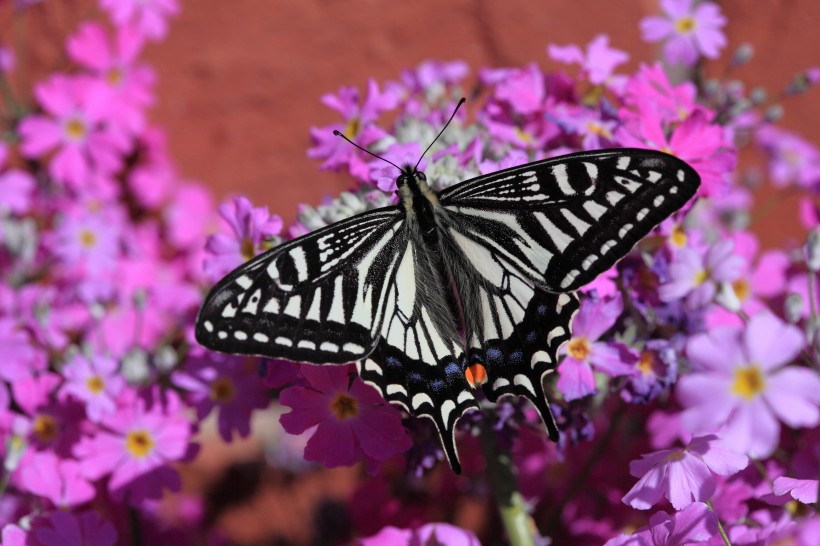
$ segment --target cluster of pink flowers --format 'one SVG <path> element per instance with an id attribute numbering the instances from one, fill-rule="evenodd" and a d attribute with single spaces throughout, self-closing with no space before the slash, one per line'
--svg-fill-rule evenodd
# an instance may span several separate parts
<path id="1" fill-rule="evenodd" d="M 765 102 L 721 81 L 672 83 L 662 64 L 646 60 L 634 74 L 618 70 L 629 58 L 601 34 L 586 46 L 549 44 L 543 61 L 561 70 L 546 72 L 537 65 L 480 70 L 472 80 L 466 63 L 428 61 L 387 83 L 369 82 L 364 92 L 348 86 L 322 99 L 341 116 L 338 124 L 313 129 L 310 156 L 351 178 L 351 190 L 316 207 L 303 205 L 293 226 L 239 196 L 216 208 L 207 188 L 180 178 L 167 152 L 163 132 L 146 115 L 154 100 L 155 72 L 139 57 L 146 41 L 164 39 L 177 0 L 99 0 L 108 22 L 81 24 L 64 42 L 70 67 L 35 84 L 32 105 L 7 95 L 2 131 L 15 137 L 0 144 L 0 436 L 0 513 L 1 545 L 220 543 L 220 530 L 193 508 L 173 527 L 159 502 L 182 486 L 178 471 L 196 457 L 198 424 L 210 416 L 223 442 L 250 435 L 253 412 L 282 406 L 281 427 L 299 440 L 275 446 L 268 460 L 293 472 L 363 463 L 366 470 L 345 510 L 352 534 L 363 544 L 496 544 L 504 534 L 497 517 L 487 517 L 470 531 L 458 528 L 458 506 L 488 504 L 486 469 L 478 436 L 490 434 L 509 452 L 537 541 L 582 545 L 815 545 L 820 525 L 816 512 L 820 466 L 820 227 L 820 152 L 813 144 L 777 125 Z M 356 377 L 352 366 L 319 367 L 209 353 L 195 344 L 192 325 L 204 293 L 221 276 L 265 249 L 354 214 L 395 202 L 395 171 L 333 135 L 335 129 L 396 163 L 415 162 L 470 84 L 482 91 L 436 143 L 421 166 L 436 190 L 480 174 L 574 151 L 611 147 L 651 148 L 674 154 L 691 164 L 704 180 L 696 201 L 664 223 L 619 264 L 583 290 L 581 308 L 548 391 L 563 437 L 557 446 L 547 441 L 530 406 L 516 399 L 465 417 L 460 426 L 464 476 L 451 475 L 429 422 L 409 419 Z M 662 0 L 663 15 L 640 22 L 644 40 L 662 41 L 665 62 L 687 66 L 718 57 L 726 44 L 726 19 L 712 1 Z M 805 244 L 761 251 L 748 217 L 757 186 L 748 183 L 737 157 L 741 142 L 766 157 L 768 184 L 801 193 L 800 217 L 807 232 Z M 820 69 L 811 68 L 783 96 L 808 90 L 820 77 Z M 0 44 L 0 79 L 14 78 L 14 54 Z M 293 444 L 304 447 L 303 459 L 293 460 Z"/>

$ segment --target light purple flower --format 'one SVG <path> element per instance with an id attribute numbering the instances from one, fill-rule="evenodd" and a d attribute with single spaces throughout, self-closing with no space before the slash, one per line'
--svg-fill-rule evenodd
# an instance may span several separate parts
<path id="1" fill-rule="evenodd" d="M 203 353 L 189 358 L 182 370 L 174 374 L 172 378 L 173 383 L 186 391 L 186 397 L 191 407 L 196 408 L 198 420 L 203 421 L 213 410 L 218 409 L 217 423 L 220 436 L 227 442 L 232 441 L 235 431 L 241 438 L 250 435 L 250 421 L 254 410 L 264 409 L 270 404 L 270 399 L 259 372 L 259 362 L 247 358 L 207 353 Z"/>
<path id="2" fill-rule="evenodd" d="M 704 253 L 689 247 L 677 251 L 669 268 L 670 281 L 659 288 L 659 294 L 662 301 L 672 301 L 685 298 L 687 306 L 691 309 L 697 309 L 705 306 L 713 300 L 720 282 L 732 282 L 739 278 L 744 266 L 743 258 L 733 253 L 734 243 L 730 240 L 722 240 L 708 247 Z"/>
<path id="3" fill-rule="evenodd" d="M 717 58 L 720 50 L 726 45 L 726 38 L 721 29 L 727 22 L 717 5 L 711 2 L 695 2 L 691 0 L 661 0 L 661 6 L 666 16 L 651 16 L 643 19 L 640 25 L 644 40 L 651 42 L 666 40 L 664 51 L 666 60 L 673 64 L 694 65 L 700 55 L 712 59 Z"/>
<path id="4" fill-rule="evenodd" d="M 28 116 L 20 123 L 21 151 L 26 157 L 39 158 L 57 147 L 57 151 L 49 163 L 49 172 L 54 179 L 76 188 L 89 184 L 92 177 L 109 175 L 121 166 L 121 154 L 128 144 L 117 137 L 105 127 L 109 104 L 99 83 L 87 77 L 56 75 L 35 88 L 36 97 L 46 113 Z"/>
<path id="5" fill-rule="evenodd" d="M 610 376 L 627 375 L 633 374 L 636 357 L 624 346 L 618 343 L 598 341 L 601 336 L 613 326 L 623 310 L 622 298 L 618 295 L 612 298 L 597 300 L 591 297 L 584 300 L 573 323 L 573 338 L 561 347 L 559 353 L 567 355 L 558 366 L 559 378 L 556 385 L 567 400 L 573 400 L 595 393 L 595 385 L 593 368 Z"/>
<path id="6" fill-rule="evenodd" d="M 279 216 L 270 214 L 267 207 L 254 207 L 246 197 L 237 197 L 228 203 L 219 206 L 219 214 L 231 230 L 231 234 L 220 233 L 210 236 L 206 244 L 206 249 L 211 255 L 204 260 L 204 271 L 210 278 L 218 279 L 239 265 L 247 261 L 266 248 L 266 239 L 278 235 L 281 231 L 283 223 Z"/>
<path id="7" fill-rule="evenodd" d="M 20 463 L 18 479 L 19 486 L 30 493 L 44 497 L 51 501 L 56 507 L 65 509 L 69 507 L 82 504 L 94 498 L 96 490 L 81 474 L 81 466 L 78 461 L 70 459 L 60 459 L 52 451 L 30 452 L 25 455 Z"/>
<path id="8" fill-rule="evenodd" d="M 752 317 L 745 329 L 732 326 L 716 328 L 707 334 L 694 335 L 687 344 L 687 353 L 696 369 L 677 383 L 677 398 L 686 409 L 682 416 L 684 424 L 693 434 L 718 433 L 731 448 L 758 458 L 765 458 L 772 454 L 778 444 L 780 433 L 780 420 L 792 427 L 813 427 L 820 421 L 820 375 L 814 370 L 793 365 L 787 366 L 805 345 L 804 334 L 796 327 L 785 323 L 766 311 Z"/>
<path id="9" fill-rule="evenodd" d="M 820 150 L 811 143 L 793 132 L 773 126 L 767 124 L 756 131 L 755 136 L 758 144 L 766 151 L 769 160 L 768 167 L 770 180 L 777 187 L 783 187 L 789 184 L 794 184 L 806 188 L 817 187 L 820 182 Z"/>
<path id="10" fill-rule="evenodd" d="M 88 511 L 77 515 L 57 510 L 35 522 L 35 526 L 29 534 L 29 546 L 115 546 L 118 536 L 114 527 L 109 521 L 103 520 L 95 511 Z"/>
<path id="11" fill-rule="evenodd" d="M 379 189 L 385 192 L 393 192 L 397 189 L 396 180 L 399 174 L 394 166 L 377 159 L 369 163 L 371 171 L 369 178 L 374 181 Z M 415 165 L 421 155 L 422 151 L 421 146 L 416 142 L 404 144 L 395 144 L 381 154 L 384 158 L 401 167 L 408 165 Z M 424 171 L 427 163 L 426 159 L 422 158 L 419 168 L 420 171 Z"/>
<path id="12" fill-rule="evenodd" d="M 100 422 L 103 418 L 116 412 L 116 398 L 125 386 L 125 381 L 119 373 L 119 363 L 113 359 L 98 354 L 89 359 L 78 353 L 63 369 L 63 375 L 67 381 L 62 388 L 62 393 L 69 394 L 84 402 L 88 419 L 93 422 Z"/>
<path id="13" fill-rule="evenodd" d="M 177 0 L 99 0 L 100 6 L 107 11 L 113 22 L 118 26 L 132 25 L 143 33 L 147 37 L 154 40 L 161 40 L 167 35 L 168 17 L 176 15 L 179 11 Z"/>
<path id="14" fill-rule="evenodd" d="M 481 546 L 476 536 L 471 532 L 447 523 L 428 523 L 414 530 L 397 528 L 391 526 L 383 528 L 378 534 L 356 541 L 361 546 L 420 546 L 424 545 L 435 546 Z"/>
<path id="15" fill-rule="evenodd" d="M 291 412 L 281 416 L 280 421 L 286 431 L 292 434 L 300 434 L 312 427 L 317 427 L 305 447 L 305 460 L 320 462 L 328 467 L 349 466 L 361 460 L 366 461 L 369 472 L 374 473 L 382 462 L 408 449 L 412 443 L 401 423 L 401 415 L 396 409 L 388 405 L 373 388 L 367 385 L 357 377 L 350 381 L 348 369 L 344 367 L 314 366 L 306 365 L 301 368 L 308 385 L 288 387 L 280 395 L 281 404 L 291 408 Z"/>
<path id="16" fill-rule="evenodd" d="M 688 544 L 707 541 L 718 533 L 718 517 L 705 503 L 696 502 L 691 504 L 681 511 L 671 515 L 663 511 L 657 512 L 650 517 L 649 526 L 641 528 L 631 535 L 621 535 L 606 542 L 603 546 L 684 546 Z"/>
<path id="17" fill-rule="evenodd" d="M 817 503 L 818 499 L 818 479 L 798 479 L 782 476 L 775 479 L 773 485 L 773 493 L 778 496 L 788 494 L 794 499 L 808 505 L 813 505 Z"/>
<path id="18" fill-rule="evenodd" d="M 585 54 L 579 47 L 574 45 L 560 46 L 548 44 L 548 54 L 551 59 L 568 64 L 577 64 L 581 66 L 582 72 L 593 85 L 604 85 L 618 92 L 622 90 L 627 78 L 623 76 L 614 76 L 615 68 L 629 60 L 629 55 L 624 51 L 609 47 L 609 37 L 605 34 L 599 34 L 587 46 Z"/>
<path id="19" fill-rule="evenodd" d="M 704 502 L 710 500 L 715 491 L 716 485 L 715 474 L 725 476 L 737 473 L 748 465 L 748 458 L 721 445 L 717 436 L 709 435 L 695 438 L 684 449 L 656 451 L 630 463 L 630 474 L 641 479 L 623 498 L 623 502 L 641 510 L 648 509 L 666 496 L 676 510 L 680 510 L 695 502 Z"/>

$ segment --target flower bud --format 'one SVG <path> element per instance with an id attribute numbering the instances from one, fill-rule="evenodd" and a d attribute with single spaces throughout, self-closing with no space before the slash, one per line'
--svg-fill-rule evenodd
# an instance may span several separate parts
<path id="1" fill-rule="evenodd" d="M 780 120 L 783 116 L 783 107 L 779 103 L 768 108 L 765 113 L 764 118 L 765 122 L 775 122 Z"/>
<path id="2" fill-rule="evenodd" d="M 791 292 L 786 297 L 784 303 L 784 313 L 786 320 L 790 323 L 795 324 L 801 319 L 804 306 L 804 302 L 802 296 L 796 292 Z"/>
<path id="3" fill-rule="evenodd" d="M 806 243 L 803 249 L 805 260 L 809 270 L 813 272 L 817 272 L 820 271 L 820 226 L 816 226 L 809 232 Z"/>
<path id="4" fill-rule="evenodd" d="M 741 302 L 736 293 L 731 283 L 725 282 L 721 282 L 718 289 L 715 299 L 717 303 L 733 313 L 737 313 L 741 308 Z"/>
<path id="5" fill-rule="evenodd" d="M 145 351 L 138 349 L 134 349 L 128 353 L 122 358 L 121 369 L 121 373 L 129 384 L 135 385 L 144 384 L 150 380 L 150 369 Z"/>
<path id="6" fill-rule="evenodd" d="M 735 51 L 731 60 L 731 68 L 737 68 L 747 63 L 754 57 L 754 49 L 752 45 L 748 43 L 742 43 Z"/>

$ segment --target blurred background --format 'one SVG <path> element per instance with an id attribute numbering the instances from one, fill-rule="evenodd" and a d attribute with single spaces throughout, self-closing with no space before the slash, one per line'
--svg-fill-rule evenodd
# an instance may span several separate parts
<path id="1" fill-rule="evenodd" d="M 158 102 L 151 117 L 167 131 L 170 149 L 183 177 L 198 180 L 213 189 L 218 200 L 237 194 L 247 195 L 256 206 L 265 205 L 288 221 L 294 220 L 297 203 L 315 203 L 350 186 L 348 176 L 319 171 L 317 162 L 308 158 L 309 128 L 337 121 L 337 114 L 320 103 L 321 96 L 344 86 L 365 87 L 369 77 L 383 83 L 427 59 L 466 60 L 475 73 L 481 67 L 521 66 L 533 62 L 547 69 L 565 69 L 546 57 L 546 44 L 587 44 L 596 34 L 608 33 L 612 46 L 630 53 L 630 62 L 619 70 L 626 73 L 656 58 L 658 51 L 641 40 L 637 21 L 659 11 L 658 0 L 575 0 L 509 1 L 471 0 L 392 2 L 372 0 L 180 0 L 181 14 L 172 20 L 168 39 L 148 46 L 145 56 L 158 72 Z M 259 433 L 249 440 L 230 443 L 203 441 L 203 452 L 194 465 L 183 469 L 187 491 L 210 491 L 214 503 L 207 514 L 240 543 L 277 543 L 274 539 L 306 541 L 311 533 L 304 521 L 322 522 L 327 528 L 337 522 L 343 535 L 344 521 L 334 522 L 335 504 L 345 502 L 361 469 L 318 470 L 294 481 L 292 476 L 274 473 L 265 463 L 263 445 L 282 432 L 275 415 L 259 414 L 254 427 Z M 754 46 L 755 59 L 732 74 L 748 87 L 763 86 L 775 97 L 801 69 L 820 63 L 820 2 L 812 0 L 719 1 L 728 22 L 729 53 L 745 42 Z M 49 3 L 49 10 L 30 9 L 24 22 L 27 32 L 42 34 L 30 51 L 31 81 L 52 69 L 68 31 L 95 9 L 92 1 Z M 820 139 L 820 102 L 814 92 L 787 100 L 782 125 L 817 143 Z M 795 202 L 787 201 L 768 213 L 759 233 L 764 247 L 782 244 L 786 238 L 801 232 L 793 213 Z M 455 522 L 468 527 L 485 517 L 483 505 L 464 503 Z M 707 74 L 723 75 L 731 55 L 706 65 Z M 5 15 L 11 2 L 0 3 L 4 32 L 12 30 Z"/>

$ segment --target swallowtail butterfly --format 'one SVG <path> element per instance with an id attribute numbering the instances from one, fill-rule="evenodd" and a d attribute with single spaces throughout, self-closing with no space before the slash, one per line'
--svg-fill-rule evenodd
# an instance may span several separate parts
<path id="1" fill-rule="evenodd" d="M 523 395 L 537 407 L 553 441 L 559 437 L 543 388 L 544 377 L 555 368 L 558 347 L 571 338 L 571 321 L 580 304 L 574 292 L 617 262 L 648 232 L 693 197 L 700 184 L 699 175 L 686 163 L 666 153 L 640 149 L 607 149 L 555 157 L 473 178 L 436 193 L 429 187 L 425 174 L 412 166 L 403 167 L 397 181 L 399 204 L 359 214 L 285 243 L 250 260 L 226 276 L 209 292 L 196 322 L 196 339 L 204 346 L 220 352 L 267 356 L 315 364 L 343 364 L 355 361 L 361 378 L 412 415 L 430 417 L 439 431 L 446 456 L 455 472 L 461 471 L 453 434 L 456 423 L 465 411 L 479 407 L 474 393 L 479 384 L 492 402 L 505 395 Z"/>

